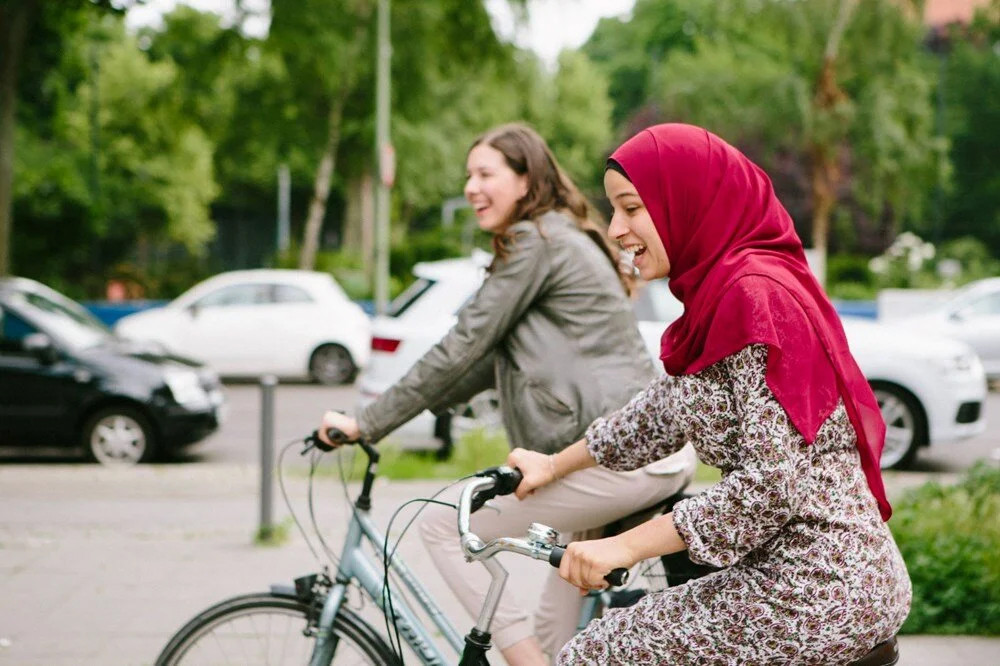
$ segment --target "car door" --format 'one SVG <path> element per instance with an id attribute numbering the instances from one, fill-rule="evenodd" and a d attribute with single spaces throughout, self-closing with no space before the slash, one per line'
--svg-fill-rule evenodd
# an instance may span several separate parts
<path id="1" fill-rule="evenodd" d="M 951 334 L 971 345 L 980 357 L 989 376 L 1000 376 L 1000 291 L 995 293 L 982 295 L 967 303 L 949 315 L 949 326 Z"/>
<path id="2" fill-rule="evenodd" d="M 344 325 L 335 308 L 331 311 L 328 301 L 322 305 L 305 289 L 297 285 L 276 283 L 269 286 L 266 323 L 261 324 L 261 349 L 266 352 L 273 365 L 273 372 L 284 375 L 301 375 L 307 372 L 309 359 L 317 340 L 325 336 L 324 331 Z"/>
<path id="3" fill-rule="evenodd" d="M 254 282 L 223 286 L 203 296 L 185 309 L 176 328 L 178 352 L 208 363 L 221 374 L 237 375 L 260 372 L 261 340 L 264 334 L 260 328 L 267 325 L 265 307 L 269 299 L 270 286 L 266 284 Z"/>
<path id="4" fill-rule="evenodd" d="M 56 445 L 75 444 L 71 436 L 76 404 L 82 388 L 77 376 L 77 364 L 60 354 L 46 363 L 39 354 L 25 348 L 24 340 L 29 334 L 44 333 L 8 308 L 0 305 L 0 445 L 16 447 L 35 445 Z"/>

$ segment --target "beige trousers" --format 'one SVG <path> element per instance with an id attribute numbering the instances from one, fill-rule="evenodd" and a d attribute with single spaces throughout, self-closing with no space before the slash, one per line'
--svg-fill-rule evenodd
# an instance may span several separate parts
<path id="1" fill-rule="evenodd" d="M 512 495 L 495 499 L 471 518 L 471 530 L 485 540 L 506 536 L 522 537 L 532 521 L 545 524 L 561 532 L 564 542 L 585 537 L 596 538 L 600 534 L 584 534 L 659 502 L 687 486 L 694 474 L 696 456 L 689 444 L 678 453 L 641 469 L 628 472 L 615 472 L 602 467 L 594 467 L 574 473 L 541 489 L 521 502 Z M 544 650 L 554 656 L 576 631 L 583 599 L 576 588 L 559 578 L 557 570 L 552 569 L 547 577 L 532 627 L 530 613 L 506 594 L 502 597 L 492 624 L 493 643 L 502 650 L 532 635 L 537 635 Z M 465 562 L 458 539 L 455 510 L 437 505 L 428 505 L 419 524 L 422 539 L 435 565 L 460 602 L 473 617 L 478 617 L 490 580 L 488 573 L 479 565 Z M 438 499 L 456 502 L 461 488 L 460 484 Z"/>

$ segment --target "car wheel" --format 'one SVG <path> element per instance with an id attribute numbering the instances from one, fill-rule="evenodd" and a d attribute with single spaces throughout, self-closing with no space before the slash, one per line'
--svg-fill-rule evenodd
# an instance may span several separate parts
<path id="1" fill-rule="evenodd" d="M 351 383 L 357 374 L 357 367 L 354 362 L 349 351 L 340 345 L 332 344 L 325 344 L 316 349 L 313 353 L 309 365 L 310 376 L 318 383 L 329 385 Z"/>
<path id="2" fill-rule="evenodd" d="M 152 459 L 156 451 L 155 435 L 148 419 L 137 409 L 127 406 L 115 406 L 102 409 L 93 414 L 85 424 L 82 434 L 84 447 L 90 457 L 103 465 L 116 466 L 129 466 Z"/>
<path id="3" fill-rule="evenodd" d="M 872 387 L 887 428 L 885 442 L 881 458 L 881 469 L 908 468 L 915 460 L 918 449 L 927 441 L 927 429 L 926 420 L 919 402 L 908 392 L 900 387 L 891 384 L 873 383 Z"/>

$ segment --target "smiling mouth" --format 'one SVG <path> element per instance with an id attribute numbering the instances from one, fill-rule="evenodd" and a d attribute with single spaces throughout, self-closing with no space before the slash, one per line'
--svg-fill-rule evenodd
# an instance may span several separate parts
<path id="1" fill-rule="evenodd" d="M 647 249 L 645 245 L 641 244 L 632 244 L 634 245 L 623 246 L 623 252 L 629 255 L 633 259 L 638 257 L 645 253 Z"/>

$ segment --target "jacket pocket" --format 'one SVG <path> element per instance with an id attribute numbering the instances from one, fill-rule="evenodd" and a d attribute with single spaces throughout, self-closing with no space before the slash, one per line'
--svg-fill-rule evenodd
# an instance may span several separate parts
<path id="1" fill-rule="evenodd" d="M 574 413 L 573 409 L 553 393 L 544 385 L 534 380 L 529 380 L 527 386 L 530 391 L 539 405 L 553 412 L 563 415 L 572 416 Z"/>

